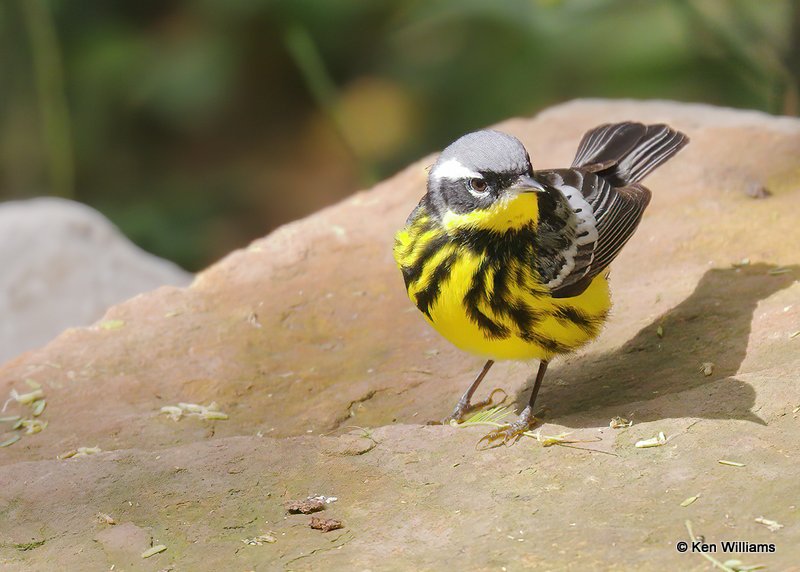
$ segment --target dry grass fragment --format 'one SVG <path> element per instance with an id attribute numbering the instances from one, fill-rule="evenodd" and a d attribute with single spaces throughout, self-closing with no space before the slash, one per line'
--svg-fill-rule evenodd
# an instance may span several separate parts
<path id="1" fill-rule="evenodd" d="M 11 431 L 24 430 L 24 435 L 31 435 L 36 434 L 44 430 L 47 426 L 47 422 L 35 419 L 43 413 L 47 403 L 44 397 L 44 392 L 39 383 L 31 379 L 25 379 L 25 383 L 33 390 L 25 393 L 20 393 L 15 389 L 11 389 L 10 396 L 5 402 L 1 411 L 5 411 L 10 403 L 15 402 L 20 405 L 30 407 L 33 418 L 27 418 L 17 415 L 9 416 L 0 418 L 0 422 L 12 422 Z M 20 440 L 20 435 L 15 435 L 1 442 L 0 447 L 6 447 L 15 443 Z"/>
<path id="2" fill-rule="evenodd" d="M 25 434 L 28 435 L 36 434 L 44 430 L 48 425 L 47 421 L 41 421 L 37 419 L 22 419 L 20 427 L 25 429 Z"/>
<path id="3" fill-rule="evenodd" d="M 613 429 L 619 429 L 623 428 L 632 427 L 633 421 L 619 416 L 615 416 L 617 417 L 612 418 L 608 426 Z"/>
<path id="4" fill-rule="evenodd" d="M 0 442 L 0 448 L 9 446 L 15 443 L 20 440 L 20 436 L 17 434 L 15 434 L 10 437 L 4 441 Z"/>
<path id="5" fill-rule="evenodd" d="M 253 537 L 242 539 L 243 543 L 250 546 L 260 546 L 264 544 L 270 544 L 274 543 L 278 540 L 272 531 Z"/>
<path id="6" fill-rule="evenodd" d="M 698 494 L 687 498 L 683 501 L 680 504 L 681 507 L 687 507 L 694 503 L 700 496 L 700 494 Z"/>
<path id="7" fill-rule="evenodd" d="M 159 544 L 148 549 L 141 553 L 141 558 L 145 559 L 165 551 L 167 549 L 167 545 Z"/>
<path id="8" fill-rule="evenodd" d="M 57 457 L 60 460 L 83 457 L 102 452 L 102 449 L 96 446 L 94 447 L 78 447 L 77 449 L 71 450 Z"/>
<path id="9" fill-rule="evenodd" d="M 122 328 L 125 324 L 125 320 L 114 319 L 116 320 L 106 320 L 99 323 L 98 327 L 104 330 L 109 330 L 107 331 L 116 330 Z"/>
<path id="10" fill-rule="evenodd" d="M 726 572 L 746 572 L 763 569 L 763 565 L 745 566 L 740 560 L 728 560 L 724 562 L 721 562 L 706 552 L 699 552 L 700 555 L 711 563 L 714 567 Z M 685 525 L 690 538 L 691 542 L 697 542 L 698 540 L 694 533 L 691 521 L 686 520 Z"/>
<path id="11" fill-rule="evenodd" d="M 764 518 L 763 516 L 753 519 L 758 523 L 765 525 L 771 532 L 775 532 L 783 528 L 784 526 L 776 521 Z"/>
<path id="12" fill-rule="evenodd" d="M 667 443 L 667 437 L 663 432 L 659 432 L 658 435 L 652 438 L 637 441 L 634 446 L 637 448 L 649 448 L 661 446 Z"/>
<path id="13" fill-rule="evenodd" d="M 172 405 L 160 407 L 159 414 L 165 414 L 170 417 L 173 421 L 178 421 L 184 416 L 195 416 L 205 420 L 226 420 L 230 417 L 225 413 L 219 410 L 219 405 L 215 402 L 211 402 L 208 406 L 192 403 L 181 402 L 174 406 Z"/>
<path id="14" fill-rule="evenodd" d="M 449 421 L 452 427 L 460 428 L 483 425 L 498 428 L 506 427 L 505 419 L 509 416 L 511 412 L 508 406 L 498 405 L 489 409 L 480 411 L 460 423 L 454 420 Z M 575 447 L 574 444 L 598 442 L 601 439 L 585 440 L 570 440 L 566 439 L 571 433 L 564 433 L 557 435 L 550 436 L 541 434 L 541 429 L 535 432 L 529 431 L 522 433 L 522 436 L 536 439 L 544 447 L 549 447 L 554 445 L 558 445 L 598 453 L 612 455 L 616 456 L 615 453 L 589 448 Z M 485 436 L 478 444 L 485 439 Z"/>
<path id="15" fill-rule="evenodd" d="M 46 407 L 47 403 L 46 399 L 39 399 L 32 404 L 32 416 L 37 417 L 41 415 Z"/>
<path id="16" fill-rule="evenodd" d="M 106 513 L 99 512 L 95 515 L 95 519 L 102 524 L 113 525 L 117 524 L 115 519 L 110 515 Z"/>

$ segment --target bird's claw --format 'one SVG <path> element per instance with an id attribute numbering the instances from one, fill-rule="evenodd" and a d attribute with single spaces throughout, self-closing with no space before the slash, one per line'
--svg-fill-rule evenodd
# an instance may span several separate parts
<path id="1" fill-rule="evenodd" d="M 508 396 L 505 390 L 501 388 L 494 388 L 486 399 L 476 403 L 464 402 L 459 401 L 451 414 L 442 421 L 442 424 L 446 425 L 453 421 L 459 423 L 463 421 L 465 415 L 477 410 L 496 405 L 499 405 L 505 402 Z M 495 404 L 493 397 L 496 392 L 502 392 L 503 398 Z"/>
<path id="2" fill-rule="evenodd" d="M 486 448 L 494 448 L 503 445 L 509 446 L 515 444 L 525 433 L 533 428 L 538 423 L 538 419 L 533 416 L 523 414 L 520 418 L 489 433 L 480 439 L 477 446 L 486 441 Z"/>

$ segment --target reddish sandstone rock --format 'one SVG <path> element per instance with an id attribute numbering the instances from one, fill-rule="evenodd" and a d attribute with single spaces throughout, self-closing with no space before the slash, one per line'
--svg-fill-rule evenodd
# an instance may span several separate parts
<path id="1" fill-rule="evenodd" d="M 790 452 L 798 449 L 800 338 L 790 336 L 800 328 L 800 170 L 800 121 L 763 114 L 665 102 L 578 101 L 499 126 L 523 139 L 537 168 L 569 165 L 581 134 L 598 123 L 628 120 L 667 122 L 690 135 L 693 143 L 646 181 L 654 196 L 642 224 L 613 267 L 614 313 L 601 338 L 580 353 L 553 364 L 538 401 L 549 409 L 543 435 L 572 432 L 570 438 L 616 456 L 523 441 L 514 448 L 477 452 L 474 445 L 485 429 L 425 428 L 424 422 L 445 417 L 482 362 L 440 340 L 411 306 L 391 257 L 392 237 L 423 192 L 428 157 L 373 189 L 281 229 L 205 270 L 188 289 L 162 288 L 115 307 L 94 327 L 69 330 L 49 345 L 0 368 L 0 394 L 26 390 L 25 378 L 40 383 L 48 401 L 45 430 L 0 450 L 0 500 L 6 508 L 0 542 L 20 543 L 46 536 L 45 545 L 0 556 L 3 565 L 36 568 L 54 558 L 81 568 L 112 565 L 102 548 L 72 549 L 97 534 L 91 515 L 103 511 L 150 529 L 170 549 L 154 567 L 171 561 L 182 568 L 274 565 L 302 569 L 351 569 L 393 567 L 433 568 L 443 560 L 464 569 L 597 569 L 703 569 L 705 560 L 675 551 L 688 517 L 706 540 L 741 539 L 779 544 L 776 553 L 741 559 L 783 570 L 794 564 L 800 533 L 793 497 L 800 471 Z M 347 529 L 320 536 L 302 521 L 284 520 L 283 501 L 317 494 L 338 495 L 335 517 L 347 523 Z M 498 387 L 524 399 L 531 364 L 501 364 L 492 371 L 481 392 Z M 229 419 L 209 421 L 196 414 L 172 420 L 158 409 L 183 402 L 207 405 L 214 401 Z M 57 462 L 56 454 L 95 444 L 106 452 Z M 670 439 L 662 448 L 636 449 L 632 445 L 663 430 Z M 269 531 L 278 536 L 275 544 L 250 548 L 240 540 Z M 611 430 L 607 424 L 617 414 L 635 421 L 630 429 Z M 761 515 L 786 525 L 775 534 L 753 520 Z M 756 201 L 746 193 L 755 184 L 770 190 L 771 196 Z M 744 462 L 746 467 L 719 466 L 718 458 Z M 681 501 L 700 492 L 698 501 L 683 509 Z"/>

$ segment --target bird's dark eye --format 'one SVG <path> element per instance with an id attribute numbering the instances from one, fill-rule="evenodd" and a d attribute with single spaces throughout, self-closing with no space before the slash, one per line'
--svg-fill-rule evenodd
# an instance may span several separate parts
<path id="1" fill-rule="evenodd" d="M 470 188 L 477 193 L 484 193 L 488 188 L 488 183 L 484 179 L 480 178 L 472 178 L 469 182 Z"/>

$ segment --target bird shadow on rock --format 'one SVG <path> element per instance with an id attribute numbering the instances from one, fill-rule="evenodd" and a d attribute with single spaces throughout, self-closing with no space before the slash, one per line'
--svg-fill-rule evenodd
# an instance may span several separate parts
<path id="1" fill-rule="evenodd" d="M 752 410 L 755 402 L 755 390 L 735 377 L 746 355 L 752 320 L 758 302 L 791 285 L 800 266 L 790 266 L 785 273 L 768 274 L 772 266 L 758 264 L 739 268 L 708 270 L 702 277 L 693 293 L 680 304 L 657 318 L 621 347 L 601 355 L 577 357 L 554 368 L 545 379 L 537 403 L 546 409 L 545 419 L 576 428 L 608 425 L 610 408 L 616 415 L 631 417 L 638 422 L 672 418 L 740 419 L 765 424 Z M 532 382 L 530 378 L 526 388 L 517 395 L 518 409 L 527 401 Z M 702 370 L 702 363 L 714 363 L 712 374 L 706 376 Z"/>

